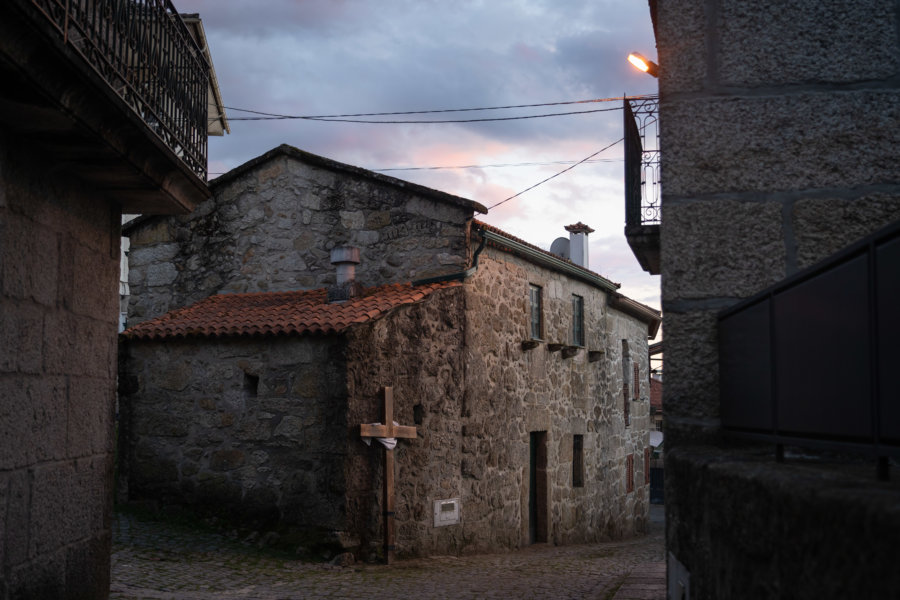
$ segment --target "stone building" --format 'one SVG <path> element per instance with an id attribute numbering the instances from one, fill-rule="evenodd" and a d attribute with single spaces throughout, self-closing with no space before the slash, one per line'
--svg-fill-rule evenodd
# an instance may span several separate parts
<path id="1" fill-rule="evenodd" d="M 661 262 L 666 354 L 665 401 L 667 544 L 669 555 L 669 590 L 671 598 L 886 598 L 900 595 L 896 542 L 900 537 L 900 487 L 888 480 L 900 446 L 893 371 L 896 353 L 898 289 L 896 264 L 897 226 L 878 237 L 872 233 L 900 218 L 900 128 L 900 10 L 893 0 L 774 2 L 650 0 L 659 58 L 662 187 Z M 735 337 L 733 322 L 772 315 L 770 325 L 745 328 Z M 844 277 L 867 284 L 853 288 Z M 767 442 L 752 445 L 746 435 Z"/>
<path id="2" fill-rule="evenodd" d="M 214 504 L 283 533 L 312 532 L 366 556 L 380 541 L 381 449 L 363 444 L 359 425 L 381 420 L 381 389 L 393 387 L 395 421 L 417 427 L 417 438 L 399 441 L 396 451 L 397 551 L 409 554 L 467 553 L 519 547 L 535 541 L 570 543 L 628 536 L 643 530 L 648 514 L 649 380 L 647 342 L 659 326 L 659 313 L 619 294 L 616 285 L 586 268 L 473 219 L 478 204 L 281 146 L 213 182 L 214 197 L 189 217 L 151 218 L 131 225 L 132 327 L 124 333 L 121 363 L 122 448 L 128 496 L 199 506 Z M 352 284 L 339 278 L 328 259 L 350 245 L 359 249 Z M 586 248 L 588 227 L 577 224 L 571 243 Z M 449 520 L 439 522 L 440 506 L 452 507 Z M 328 302 L 336 292 L 349 299 Z"/>
<path id="3" fill-rule="evenodd" d="M 25 0 L 0 2 L 0 249 L 0 598 L 61 599 L 106 598 L 109 591 L 117 326 L 117 291 L 121 211 L 172 213 L 185 212 L 210 195 L 206 185 L 206 125 L 209 63 L 170 4 L 159 2 L 135 12 L 137 3 L 109 2 L 102 11 L 85 2 L 55 3 L 52 8 Z M 149 21 L 165 23 L 153 31 L 166 56 L 148 47 L 123 55 L 124 49 L 137 47 L 133 36 L 149 36 Z M 176 66 L 178 75 L 138 85 L 126 74 Z"/>

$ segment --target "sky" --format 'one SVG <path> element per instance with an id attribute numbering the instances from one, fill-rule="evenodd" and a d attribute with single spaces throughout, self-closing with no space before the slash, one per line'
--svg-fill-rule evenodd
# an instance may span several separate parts
<path id="1" fill-rule="evenodd" d="M 240 121 L 235 118 L 255 116 L 234 108 L 289 115 L 321 115 L 438 110 L 563 102 L 658 93 L 655 79 L 630 67 L 625 58 L 632 50 L 656 60 L 649 8 L 644 0 L 271 0 L 172 0 L 181 13 L 200 13 L 222 95 L 230 121 L 231 135 L 209 138 L 210 179 L 284 143 L 319 155 L 473 200 L 489 207 L 569 167 L 559 161 L 580 161 L 622 137 L 621 101 L 500 110 L 382 117 L 392 120 L 461 119 L 520 116 L 602 109 L 615 109 L 583 114 L 489 122 L 429 124 L 369 124 L 299 120 Z M 659 278 L 643 272 L 625 240 L 622 146 L 620 142 L 597 156 L 600 161 L 585 163 L 476 217 L 547 250 L 554 239 L 567 236 L 563 226 L 582 221 L 596 230 L 590 237 L 590 269 L 622 285 L 622 294 L 659 309 Z M 385 169 L 478 165 L 476 169 L 381 170 Z"/>

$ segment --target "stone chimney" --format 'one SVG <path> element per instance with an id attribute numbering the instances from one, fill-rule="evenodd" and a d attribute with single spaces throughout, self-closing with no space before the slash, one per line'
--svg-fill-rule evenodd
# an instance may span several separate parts
<path id="1" fill-rule="evenodd" d="M 355 266 L 360 263 L 360 255 L 359 248 L 348 246 L 337 246 L 332 249 L 330 255 L 330 263 L 336 266 L 336 283 L 327 290 L 327 302 L 334 302 L 345 301 L 359 294 L 361 287 L 355 279 Z"/>
<path id="2" fill-rule="evenodd" d="M 568 231 L 570 235 L 569 255 L 572 262 L 589 270 L 589 255 L 588 234 L 594 232 L 594 229 L 580 222 L 572 225 L 565 226 L 566 231 Z"/>

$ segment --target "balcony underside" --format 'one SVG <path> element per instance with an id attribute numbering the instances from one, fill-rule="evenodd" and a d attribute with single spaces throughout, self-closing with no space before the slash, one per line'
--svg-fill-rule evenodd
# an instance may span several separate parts
<path id="1" fill-rule="evenodd" d="M 124 212 L 151 214 L 185 213 L 210 196 L 206 183 L 187 167 L 171 149 L 165 145 L 97 73 L 38 22 L 33 22 L 8 5 L 0 8 L 0 125 L 20 137 L 21 143 L 37 149 L 46 158 L 48 170 L 65 170 L 75 175 L 108 199 L 120 203 Z"/>
<path id="2" fill-rule="evenodd" d="M 654 275 L 660 274 L 660 225 L 656 224 L 652 225 L 626 226 L 625 231 L 626 238 L 635 256 L 641 265 L 642 269 Z"/>

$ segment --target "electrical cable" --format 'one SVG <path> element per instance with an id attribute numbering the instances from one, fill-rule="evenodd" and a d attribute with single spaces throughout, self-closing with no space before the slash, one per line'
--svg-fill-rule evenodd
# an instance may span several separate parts
<path id="1" fill-rule="evenodd" d="M 330 118 L 303 116 L 277 116 L 239 117 L 229 118 L 229 121 L 254 121 L 277 120 L 304 120 L 326 122 L 337 122 L 371 124 L 432 124 L 463 123 L 507 121 L 540 118 L 614 111 L 622 109 L 620 107 L 611 108 L 532 115 L 509 117 L 501 117 L 470 119 L 446 119 L 424 120 L 370 120 L 343 118 Z"/>
<path id="2" fill-rule="evenodd" d="M 228 110 L 232 110 L 276 118 L 305 119 L 336 119 L 356 117 L 389 116 L 444 113 L 512 109 L 592 103 L 646 99 L 655 97 L 655 94 L 646 95 L 628 96 L 557 102 L 500 106 L 450 109 L 440 109 L 417 111 L 357 113 L 326 115 L 289 115 L 232 107 L 222 107 Z"/>
<path id="3" fill-rule="evenodd" d="M 488 211 L 531 190 L 559 176 L 560 175 L 573 169 L 577 166 L 586 162 L 590 159 L 617 144 L 624 141 L 624 137 L 615 141 L 587 157 L 565 169 L 507 198 L 488 207 Z"/>
<path id="4" fill-rule="evenodd" d="M 369 169 L 376 172 L 403 171 L 436 170 L 451 169 L 497 168 L 542 166 L 553 165 L 571 165 L 580 161 L 564 160 L 557 161 L 535 162 L 507 163 L 479 165 L 432 166 L 420 167 L 402 167 Z M 583 161 L 580 162 L 592 163 L 609 162 L 621 162 L 623 158 L 606 158 Z"/>

